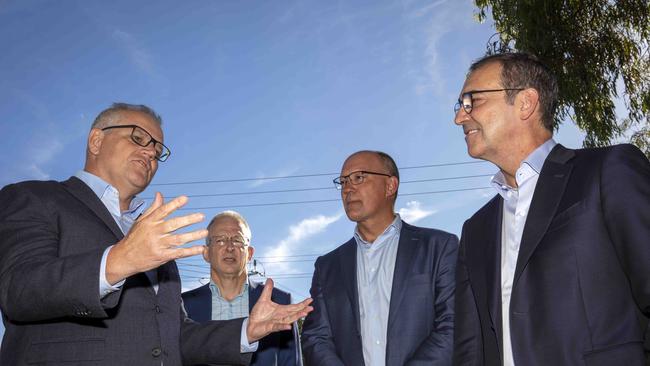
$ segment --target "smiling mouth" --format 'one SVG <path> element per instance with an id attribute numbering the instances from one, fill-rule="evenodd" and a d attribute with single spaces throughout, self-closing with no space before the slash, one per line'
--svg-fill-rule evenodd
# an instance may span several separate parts
<path id="1" fill-rule="evenodd" d="M 465 136 L 468 136 L 478 132 L 480 130 L 476 129 L 466 129 L 468 130 L 464 130 L 464 132 Z"/>
<path id="2" fill-rule="evenodd" d="M 224 259 L 223 257 L 223 261 L 229 263 L 235 263 L 237 259 L 229 257 L 225 257 Z"/>

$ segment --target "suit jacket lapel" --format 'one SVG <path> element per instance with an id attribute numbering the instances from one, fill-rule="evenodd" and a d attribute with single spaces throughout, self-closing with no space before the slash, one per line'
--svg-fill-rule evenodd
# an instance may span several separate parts
<path id="1" fill-rule="evenodd" d="M 61 182 L 67 191 L 84 204 L 108 227 L 118 240 L 122 239 L 124 235 L 112 216 L 98 197 L 83 181 L 75 177 L 71 177 L 67 181 Z"/>
<path id="2" fill-rule="evenodd" d="M 389 309 L 389 315 L 387 327 L 389 334 L 392 326 L 399 312 L 399 307 L 403 300 L 403 295 L 408 285 L 411 272 L 410 269 L 413 268 L 412 262 L 417 251 L 418 246 L 416 245 L 420 238 L 414 228 L 402 221 L 402 227 L 399 240 L 394 270 Z"/>
<path id="3" fill-rule="evenodd" d="M 264 287 L 265 286 L 261 283 L 250 281 L 249 282 L 249 288 L 248 292 L 249 298 L 249 315 L 252 310 L 253 306 L 256 304 L 260 297 L 263 289 Z"/>
<path id="4" fill-rule="evenodd" d="M 345 244 L 343 246 L 340 253 L 340 263 L 342 276 L 341 281 L 344 285 L 349 299 L 352 305 L 353 314 L 355 319 L 355 323 L 357 334 L 360 334 L 360 320 L 358 294 L 357 277 L 357 250 L 355 238 L 353 238 Z"/>
<path id="5" fill-rule="evenodd" d="M 471 226 L 467 234 L 471 243 L 480 243 L 468 251 L 468 264 L 470 279 L 475 288 L 477 299 L 485 299 L 487 306 L 493 330 L 500 350 L 502 349 L 502 326 L 501 303 L 501 243 L 503 199 L 497 195 L 488 204 L 480 219 Z"/>
<path id="6" fill-rule="evenodd" d="M 522 272 L 534 251 L 544 235 L 557 210 L 571 173 L 572 166 L 565 163 L 574 156 L 574 152 L 558 144 L 551 152 L 547 158 L 544 164 L 537 183 L 522 236 L 514 278 L 513 287 L 516 286 L 518 280 Z"/>

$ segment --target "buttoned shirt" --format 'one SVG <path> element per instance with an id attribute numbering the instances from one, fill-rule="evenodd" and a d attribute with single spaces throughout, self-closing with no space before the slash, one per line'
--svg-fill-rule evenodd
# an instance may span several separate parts
<path id="1" fill-rule="evenodd" d="M 514 361 L 510 331 L 509 312 L 515 270 L 523 232 L 537 182 L 545 160 L 556 143 L 553 139 L 549 139 L 532 152 L 521 164 L 515 174 L 517 188 L 509 187 L 502 172 L 498 172 L 492 179 L 493 186 L 504 201 L 502 221 L 501 260 L 502 326 L 503 332 L 503 340 L 504 366 L 515 366 Z"/>
<path id="2" fill-rule="evenodd" d="M 123 234 L 127 234 L 136 219 L 141 215 L 145 208 L 144 201 L 136 198 L 132 199 L 127 210 L 121 212 L 119 200 L 119 193 L 117 189 L 97 176 L 88 172 L 81 170 L 74 175 L 84 182 L 96 195 L 104 205 L 115 221 Z M 110 285 L 106 279 L 106 258 L 112 245 L 104 251 L 100 267 L 99 293 L 102 298 L 112 292 L 117 291 L 124 282 L 123 280 L 114 285 Z M 149 279 L 155 285 L 157 291 L 157 278 L 155 274 L 148 274 Z"/>
<path id="3" fill-rule="evenodd" d="M 359 301 L 361 337 L 364 361 L 366 365 L 381 366 L 385 365 L 387 339 L 387 328 L 394 271 L 402 222 L 399 215 L 395 213 L 395 219 L 374 242 L 370 243 L 364 240 L 356 228 L 354 235 L 357 245 L 357 282 Z"/>
<path id="4" fill-rule="evenodd" d="M 249 287 L 248 280 L 244 282 L 241 292 L 231 301 L 229 301 L 223 297 L 221 295 L 219 287 L 211 280 L 209 286 L 212 295 L 211 299 L 212 301 L 212 320 L 227 320 L 248 317 L 249 313 L 249 300 L 248 291 Z"/>

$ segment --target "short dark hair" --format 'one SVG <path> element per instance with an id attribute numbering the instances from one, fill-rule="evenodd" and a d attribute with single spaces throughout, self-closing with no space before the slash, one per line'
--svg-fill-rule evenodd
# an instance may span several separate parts
<path id="1" fill-rule="evenodd" d="M 139 112 L 147 115 L 160 126 L 162 123 L 161 117 L 151 108 L 145 105 L 141 105 L 115 102 L 108 108 L 99 113 L 92 124 L 91 128 L 102 128 L 111 126 L 119 116 L 120 112 L 127 111 Z"/>
<path id="2" fill-rule="evenodd" d="M 531 54 L 522 52 L 508 52 L 490 55 L 480 58 L 471 65 L 469 70 L 469 74 L 486 65 L 494 62 L 499 63 L 502 67 L 500 79 L 503 88 L 533 88 L 538 91 L 540 105 L 541 119 L 544 127 L 549 131 L 553 132 L 555 114 L 558 102 L 558 84 L 555 76 L 546 65 L 543 64 L 538 58 Z M 514 90 L 506 91 L 506 99 L 508 103 L 512 104 L 518 91 Z"/>

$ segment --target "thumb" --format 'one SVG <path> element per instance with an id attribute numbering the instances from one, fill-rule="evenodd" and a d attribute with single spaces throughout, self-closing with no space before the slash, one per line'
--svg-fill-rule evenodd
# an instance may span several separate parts
<path id="1" fill-rule="evenodd" d="M 268 300 L 271 301 L 271 297 L 274 284 L 273 280 L 270 278 L 268 278 L 264 286 L 264 288 L 261 295 L 260 294 L 260 299 L 264 300 Z"/>

